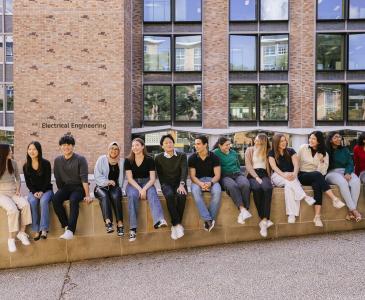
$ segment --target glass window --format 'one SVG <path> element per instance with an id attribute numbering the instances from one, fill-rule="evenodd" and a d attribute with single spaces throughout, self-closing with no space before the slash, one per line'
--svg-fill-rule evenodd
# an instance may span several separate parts
<path id="1" fill-rule="evenodd" d="M 202 94 L 201 85 L 176 85 L 175 88 L 175 121 L 201 121 L 201 104 Z"/>
<path id="2" fill-rule="evenodd" d="M 11 36 L 6 36 L 6 62 L 8 63 L 12 63 L 13 61 L 13 37 Z"/>
<path id="3" fill-rule="evenodd" d="M 350 19 L 365 19 L 365 1 L 363 0 L 350 0 L 350 2 L 349 15 Z"/>
<path id="4" fill-rule="evenodd" d="M 260 85 L 260 121 L 288 121 L 288 85 Z"/>
<path id="5" fill-rule="evenodd" d="M 3 1 L 0 1 L 0 14 L 3 14 Z"/>
<path id="6" fill-rule="evenodd" d="M 14 92 L 13 87 L 12 85 L 8 85 L 7 87 L 6 85 L 6 97 L 7 111 L 13 111 L 14 109 Z"/>
<path id="7" fill-rule="evenodd" d="M 13 0 L 6 0 L 5 3 L 5 14 L 9 15 L 13 15 Z"/>
<path id="8" fill-rule="evenodd" d="M 344 0 L 318 0 L 317 3 L 318 3 L 317 10 L 317 18 L 320 20 L 342 19 L 344 18 Z"/>
<path id="9" fill-rule="evenodd" d="M 0 62 L 1 64 L 4 63 L 4 49 L 3 36 L 0 36 Z"/>
<path id="10" fill-rule="evenodd" d="M 188 22 L 201 21 L 201 0 L 175 0 L 175 21 L 182 22 Z"/>
<path id="11" fill-rule="evenodd" d="M 349 84 L 348 87 L 348 119 L 351 121 L 365 121 L 365 84 Z"/>
<path id="12" fill-rule="evenodd" d="M 230 121 L 256 121 L 256 101 L 257 87 L 254 85 L 230 85 Z"/>
<path id="13" fill-rule="evenodd" d="M 171 21 L 171 11 L 170 0 L 144 0 L 144 21 L 147 22 L 167 22 Z"/>
<path id="14" fill-rule="evenodd" d="M 4 110 L 4 86 L 2 85 L 0 85 L 0 111 L 3 112 Z"/>
<path id="15" fill-rule="evenodd" d="M 171 120 L 171 86 L 144 85 L 144 121 L 167 121 Z"/>
<path id="16" fill-rule="evenodd" d="M 162 36 L 144 36 L 144 71 L 171 71 L 171 62 L 170 64 L 171 58 L 171 44 L 170 37 Z"/>
<path id="17" fill-rule="evenodd" d="M 261 20 L 267 21 L 284 20 L 288 20 L 288 0 L 261 0 Z"/>
<path id="18" fill-rule="evenodd" d="M 201 71 L 201 35 L 197 36 L 180 36 L 175 38 L 175 71 Z"/>
<path id="19" fill-rule="evenodd" d="M 344 36 L 339 34 L 317 34 L 317 70 L 344 70 Z"/>
<path id="20" fill-rule="evenodd" d="M 256 36 L 232 35 L 230 37 L 230 71 L 256 71 Z"/>
<path id="21" fill-rule="evenodd" d="M 365 34 L 350 34 L 349 37 L 349 49 L 348 60 L 349 58 L 348 66 L 349 70 L 365 70 Z"/>
<path id="22" fill-rule="evenodd" d="M 321 84 L 317 86 L 317 121 L 339 121 L 343 120 L 343 86 L 339 84 Z"/>
<path id="23" fill-rule="evenodd" d="M 260 71 L 284 71 L 288 70 L 288 35 L 266 35 L 261 37 L 261 42 L 260 46 L 261 50 L 260 57 Z"/>
<path id="24" fill-rule="evenodd" d="M 233 21 L 251 21 L 256 20 L 256 1 L 254 0 L 230 0 L 230 20 Z"/>

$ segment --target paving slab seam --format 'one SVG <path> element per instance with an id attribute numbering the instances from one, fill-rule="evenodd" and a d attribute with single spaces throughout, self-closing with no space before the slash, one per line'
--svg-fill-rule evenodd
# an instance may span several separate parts
<path id="1" fill-rule="evenodd" d="M 72 263 L 70 262 L 68 266 L 67 270 L 65 274 L 64 279 L 61 290 L 60 295 L 58 299 L 58 300 L 62 300 L 66 294 L 66 293 L 70 291 L 77 286 L 77 285 L 70 283 L 71 280 L 70 275 L 69 275 Z M 71 288 L 66 289 L 66 286 L 70 284 L 71 286 Z"/>

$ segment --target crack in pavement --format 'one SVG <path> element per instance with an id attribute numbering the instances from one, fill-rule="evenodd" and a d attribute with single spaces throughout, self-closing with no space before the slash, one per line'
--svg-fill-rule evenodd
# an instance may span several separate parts
<path id="1" fill-rule="evenodd" d="M 69 274 L 71 267 L 72 263 L 70 262 L 65 275 L 64 278 L 64 280 L 58 300 L 62 300 L 65 299 L 65 295 L 76 287 L 78 285 L 72 282 L 71 283 L 71 278 Z"/>

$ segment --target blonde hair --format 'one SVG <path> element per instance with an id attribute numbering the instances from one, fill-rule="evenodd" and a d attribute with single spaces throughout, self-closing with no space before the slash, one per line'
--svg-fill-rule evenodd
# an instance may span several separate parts
<path id="1" fill-rule="evenodd" d="M 261 146 L 258 148 L 257 149 L 259 157 L 260 157 L 266 160 L 267 157 L 271 147 L 267 136 L 265 133 L 259 133 L 256 138 L 261 141 Z"/>

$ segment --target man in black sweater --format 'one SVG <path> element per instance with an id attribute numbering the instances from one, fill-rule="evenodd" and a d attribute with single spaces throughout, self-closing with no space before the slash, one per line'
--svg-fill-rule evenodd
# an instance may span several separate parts
<path id="1" fill-rule="evenodd" d="M 65 228 L 65 233 L 60 236 L 60 238 L 68 240 L 72 239 L 76 229 L 76 226 L 79 213 L 79 202 L 83 200 L 89 204 L 92 200 L 89 193 L 88 176 L 88 166 L 86 158 L 73 152 L 75 143 L 75 141 L 72 135 L 63 135 L 59 142 L 63 155 L 57 157 L 54 162 L 54 174 L 58 190 L 54 196 L 53 201 L 54 209 L 63 228 Z M 68 220 L 63 203 L 66 199 L 70 201 L 70 220 Z"/>
<path id="2" fill-rule="evenodd" d="M 174 138 L 169 134 L 168 134 L 161 137 L 160 144 L 164 152 L 156 156 L 155 161 L 156 169 L 160 182 L 163 195 L 166 199 L 167 205 L 171 218 L 172 227 L 171 228 L 171 238 L 176 239 L 181 238 L 184 234 L 184 229 L 181 223 L 185 206 L 187 191 L 186 187 L 187 171 L 187 159 L 185 153 L 177 152 L 174 148 Z"/>

